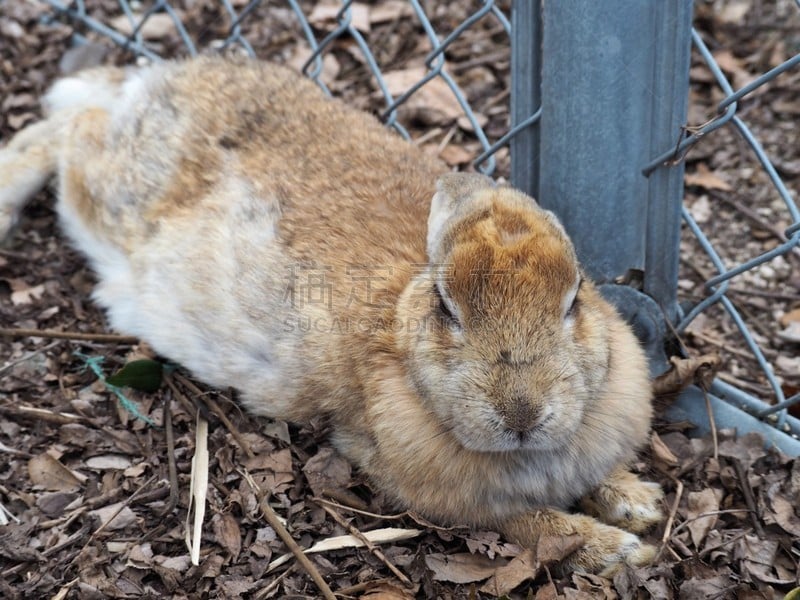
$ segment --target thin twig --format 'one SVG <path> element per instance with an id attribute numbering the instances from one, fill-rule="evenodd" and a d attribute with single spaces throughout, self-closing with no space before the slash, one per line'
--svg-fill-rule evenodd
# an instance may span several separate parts
<path id="1" fill-rule="evenodd" d="M 750 517 L 757 535 L 761 539 L 765 539 L 765 532 L 761 524 L 752 489 L 746 472 L 740 460 L 733 458 L 732 463 L 741 487 L 746 504 L 750 512 Z"/>
<path id="2" fill-rule="evenodd" d="M 326 488 L 321 491 L 321 496 L 325 496 L 347 507 L 358 509 L 364 511 L 368 511 L 369 505 L 362 500 L 352 492 L 346 489 L 336 488 Z"/>
<path id="3" fill-rule="evenodd" d="M 336 592 L 340 596 L 350 596 L 364 592 L 385 584 L 391 583 L 392 580 L 388 578 L 383 578 L 381 579 L 377 579 L 365 581 L 345 588 L 341 588 Z"/>
<path id="4" fill-rule="evenodd" d="M 330 506 L 312 499 L 320 507 L 338 523 L 364 544 L 366 548 L 374 554 L 402 583 L 408 587 L 413 587 L 411 580 L 394 565 L 375 544 L 374 544 L 359 530 L 349 522 Z"/>
<path id="5" fill-rule="evenodd" d="M 744 351 L 730 345 L 725 341 L 698 331 L 689 331 L 688 334 L 702 341 L 715 346 L 729 353 L 748 360 L 754 361 L 758 360 L 756 356 L 750 352 Z M 770 358 L 774 358 L 780 354 L 776 351 L 765 348 L 763 348 L 761 353 Z"/>
<path id="6" fill-rule="evenodd" d="M 779 292 L 766 291 L 751 289 L 744 289 L 732 286 L 728 287 L 728 293 L 731 293 L 761 297 L 772 299 L 795 301 L 800 300 L 800 294 L 795 294 Z"/>
<path id="7" fill-rule="evenodd" d="M 727 509 L 711 511 L 699 514 L 696 516 L 685 520 L 674 529 L 671 536 L 677 535 L 677 533 L 685 528 L 690 523 L 703 518 L 725 514 L 739 513 L 746 512 L 751 512 L 749 508 L 744 508 L 740 509 Z"/>
<path id="8" fill-rule="evenodd" d="M 268 523 L 281 539 L 315 583 L 326 600 L 336 600 L 335 596 L 313 563 L 305 554 L 282 523 L 279 517 L 268 503 L 264 494 L 247 471 L 239 471 L 256 496 L 263 515 Z"/>
<path id="9" fill-rule="evenodd" d="M 673 478 L 673 481 L 676 485 L 676 495 L 666 522 L 664 533 L 661 540 L 661 546 L 656 556 L 655 561 L 658 561 L 665 547 L 666 548 L 671 537 L 673 525 L 675 520 L 684 489 L 682 482 L 678 478 Z"/>
<path id="10" fill-rule="evenodd" d="M 384 520 L 397 520 L 408 516 L 408 512 L 392 515 L 383 515 L 359 509 L 323 498 L 314 498 L 319 503 L 326 504 L 336 508 L 343 509 L 361 515 Z"/>
<path id="11" fill-rule="evenodd" d="M 17 365 L 27 361 L 36 356 L 53 348 L 61 342 L 55 341 L 45 346 L 26 354 L 21 357 L 6 364 L 0 368 L 0 376 Z"/>
<path id="12" fill-rule="evenodd" d="M 358 514 L 383 520 L 398 520 L 404 518 L 409 518 L 419 525 L 427 529 L 448 532 L 464 528 L 459 526 L 447 527 L 437 525 L 425 519 L 416 513 L 408 511 L 402 513 L 391 515 L 378 514 L 360 509 L 323 498 L 318 497 L 315 501 L 327 504 L 334 507 Z"/>
<path id="13" fill-rule="evenodd" d="M 418 146 L 421 146 L 441 135 L 444 131 L 440 126 L 435 128 L 431 129 L 424 134 L 419 137 L 413 140 L 414 144 Z"/>
<path id="14" fill-rule="evenodd" d="M 132 336 L 127 336 L 116 334 L 75 332 L 51 330 L 45 330 L 18 328 L 0 328 L 0 337 L 12 337 L 16 338 L 25 337 L 33 337 L 53 339 L 61 339 L 77 341 L 87 341 L 105 343 L 115 343 L 127 345 L 134 345 L 139 342 L 139 338 Z"/>
<path id="15" fill-rule="evenodd" d="M 510 56 L 507 48 L 501 50 L 485 54 L 463 62 L 454 64 L 450 69 L 453 74 L 457 74 L 481 65 L 490 64 L 494 65 L 499 61 L 510 60 Z"/>
<path id="16" fill-rule="evenodd" d="M 706 390 L 701 387 L 705 402 L 713 445 L 713 458 L 717 461 L 719 457 L 718 450 L 718 438 L 715 417 L 712 407 L 710 397 Z"/>
<path id="17" fill-rule="evenodd" d="M 87 420 L 83 417 L 69 413 L 57 413 L 46 409 L 21 405 L 11 405 L 9 406 L 0 406 L 0 414 L 17 416 L 38 421 L 43 421 L 58 424 L 62 424 L 79 423 Z"/>
<path id="18" fill-rule="evenodd" d="M 254 596 L 254 600 L 262 600 L 268 596 L 271 592 L 277 588 L 280 584 L 289 574 L 295 570 L 297 563 L 293 563 L 282 573 L 274 579 L 266 586 L 257 592 Z"/>
<path id="19" fill-rule="evenodd" d="M 164 423 L 166 435 L 167 448 L 168 468 L 170 487 L 169 499 L 163 511 L 160 512 L 158 516 L 163 517 L 171 513 L 177 505 L 179 495 L 175 451 L 174 434 L 172 424 L 172 417 L 169 398 L 165 396 L 163 409 L 164 413 Z M 167 377 L 167 382 L 171 389 L 174 387 L 174 383 Z"/>
<path id="20" fill-rule="evenodd" d="M 248 458 L 253 458 L 255 455 L 249 445 L 215 400 L 210 396 L 203 393 L 195 384 L 185 377 L 176 373 L 175 377 L 179 382 L 190 390 L 194 394 L 199 397 L 203 397 L 203 400 L 229 431 L 239 447 L 244 451 Z"/>
<path id="21" fill-rule="evenodd" d="M 196 419 L 199 409 L 180 389 L 174 382 L 171 374 L 165 371 L 164 376 L 164 381 L 170 389 L 175 399 L 179 401 L 186 413 L 194 420 Z"/>
<path id="22" fill-rule="evenodd" d="M 439 156 L 449 144 L 452 139 L 458 130 L 458 125 L 454 125 L 447 133 L 440 142 L 435 152 L 435 156 Z"/>
<path id="23" fill-rule="evenodd" d="M 707 548 L 698 554 L 698 558 L 702 559 L 703 558 L 712 552 L 721 548 L 729 545 L 736 542 L 746 536 L 748 532 L 743 532 L 738 535 L 728 540 Z"/>
<path id="24" fill-rule="evenodd" d="M 772 393 L 772 391 L 769 387 L 760 385 L 753 382 L 747 381 L 729 374 L 721 370 L 717 375 L 718 378 L 723 381 L 752 392 L 757 395 L 768 395 Z"/>

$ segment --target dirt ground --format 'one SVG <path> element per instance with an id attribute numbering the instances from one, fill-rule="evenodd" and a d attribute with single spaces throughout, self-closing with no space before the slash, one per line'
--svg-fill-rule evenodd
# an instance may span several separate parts
<path id="1" fill-rule="evenodd" d="M 302 549 L 323 543 L 309 558 L 328 586 L 338 597 L 391 598 L 701 598 L 778 599 L 800 584 L 800 460 L 763 449 L 762 439 L 720 431 L 716 440 L 687 437 L 687 425 L 657 422 L 650 447 L 644 450 L 634 469 L 664 486 L 666 522 L 645 537 L 661 549 L 652 567 L 624 569 L 611 579 L 579 574 L 557 579 L 549 568 L 564 548 L 520 549 L 492 532 L 437 527 L 412 514 L 393 514 L 375 489 L 330 449 L 323 420 L 302 426 L 249 418 L 238 409 L 232 390 L 208 390 L 178 369 L 154 392 L 122 390 L 151 424 L 126 411 L 114 389 L 100 381 L 140 354 L 136 342 L 108 333 L 102 314 L 89 299 L 94 277 L 56 228 L 51 194 L 43 193 L 26 209 L 20 229 L 0 252 L 0 327 L 18 332 L 0 341 L 0 524 L 0 584 L 3 598 L 317 598 L 322 593 L 278 535 L 284 525 Z M 730 266 L 775 246 L 790 221 L 761 169 L 733 131 L 725 128 L 702 142 L 687 155 L 687 206 Z M 61 71 L 98 61 L 125 63 L 134 59 L 121 49 L 70 51 L 71 25 L 47 21 L 47 7 L 30 0 L 8 0 L 0 5 L 0 142 L 39 116 L 38 97 Z M 776 0 L 710 0 L 696 3 L 697 26 L 736 88 L 800 51 L 800 21 L 795 3 Z M 775 368 L 788 397 L 800 389 L 797 329 L 800 325 L 800 254 L 796 251 L 734 281 L 731 293 Z M 490 16 L 463 34 L 447 54 L 449 66 L 491 139 L 508 129 L 508 41 L 498 22 Z M 762 142 L 794 197 L 800 192 L 800 70 L 786 74 L 741 103 L 740 112 Z M 419 75 L 429 44 L 405 2 L 382 0 L 359 9 L 361 27 L 392 87 Z M 413 139 L 453 166 L 464 167 L 480 152 L 478 142 L 443 90 L 435 86 L 400 111 Z M 728 316 L 716 308 L 696 319 L 683 338 L 691 354 L 718 353 L 722 361 L 721 377 L 770 402 L 773 396 Z M 300 66 L 308 55 L 288 8 L 257 7 L 244 29 L 258 56 Z M 326 58 L 322 77 L 334 93 L 367 110 L 380 110 L 381 101 L 367 67 L 352 42 L 338 41 Z M 208 419 L 209 485 L 199 565 L 191 564 L 185 540 L 198 411 Z M 204 47 L 224 37 L 230 23 L 215 0 L 174 2 L 190 34 Z M 682 240 L 681 299 L 696 302 L 713 267 L 688 234 Z M 700 125 L 712 117 L 721 95 L 697 56 L 693 58 L 690 124 Z M 425 3 L 437 32 L 451 32 L 480 2 Z M 165 57 L 182 51 L 176 33 L 162 26 L 147 33 L 154 48 Z M 318 37 L 334 28 L 331 10 L 303 2 Z M 119 23 L 120 9 L 114 0 L 86 2 L 95 19 Z M 360 540 L 368 532 L 375 544 L 368 548 L 347 547 L 342 535 Z M 23 334 L 28 329 L 70 332 L 69 339 Z M 499 151 L 498 175 L 507 175 L 508 151 Z M 271 521 L 271 509 L 285 521 L 280 526 Z"/>

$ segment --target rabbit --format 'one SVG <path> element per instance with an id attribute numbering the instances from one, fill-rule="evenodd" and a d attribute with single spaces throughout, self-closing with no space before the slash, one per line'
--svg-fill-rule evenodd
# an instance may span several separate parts
<path id="1" fill-rule="evenodd" d="M 101 67 L 58 80 L 43 99 L 46 117 L 18 133 L 0 152 L 0 237 L 8 234 L 24 203 L 56 175 L 60 226 L 98 274 L 94 297 L 115 330 L 134 335 L 211 386 L 235 387 L 245 408 L 253 415 L 301 422 L 321 413 L 330 419 L 333 444 L 397 505 L 437 522 L 497 530 L 515 543 L 532 548 L 542 536 L 580 534 L 583 544 L 563 561 L 560 569 L 612 574 L 624 564 L 647 565 L 656 550 L 638 536 L 663 518 L 661 487 L 638 479 L 627 467 L 648 438 L 652 412 L 647 360 L 632 332 L 581 269 L 568 236 L 556 216 L 519 191 L 475 173 L 453 173 L 370 116 L 324 95 L 313 83 L 285 67 L 249 59 L 207 56 L 128 69 Z"/>

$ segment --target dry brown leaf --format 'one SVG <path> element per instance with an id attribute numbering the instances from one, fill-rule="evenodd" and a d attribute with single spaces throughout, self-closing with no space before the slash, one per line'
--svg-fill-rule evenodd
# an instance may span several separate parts
<path id="1" fill-rule="evenodd" d="M 122 501 L 90 511 L 88 514 L 99 517 L 101 525 L 107 530 L 114 530 L 123 529 L 138 522 L 138 518 L 129 506 L 125 506 Z"/>
<path id="2" fill-rule="evenodd" d="M 12 129 L 16 130 L 20 129 L 24 126 L 33 121 L 37 120 L 37 115 L 32 112 L 25 112 L 18 114 L 13 114 L 8 116 L 8 124 Z"/>
<path id="3" fill-rule="evenodd" d="M 123 470 L 131 467 L 132 461 L 127 457 L 117 454 L 105 454 L 88 458 L 85 462 L 86 466 L 92 469 L 101 470 Z"/>
<path id="4" fill-rule="evenodd" d="M 745 16 L 752 9 L 752 0 L 732 0 L 722 4 L 722 5 L 715 13 L 715 18 L 724 23 L 737 24 L 741 24 Z"/>
<path id="5" fill-rule="evenodd" d="M 235 562 L 241 550 L 241 533 L 238 522 L 230 513 L 217 513 L 212 518 L 211 522 L 213 531 L 217 541 L 231 556 Z"/>
<path id="6" fill-rule="evenodd" d="M 700 599 L 723 598 L 730 589 L 729 579 L 724 575 L 705 578 L 693 577 L 688 578 L 680 584 L 679 591 L 679 598 L 692 599 Z"/>
<path id="7" fill-rule="evenodd" d="M 175 23 L 170 15 L 166 13 L 156 13 L 147 17 L 144 23 L 138 30 L 144 39 L 151 40 L 157 40 L 165 37 L 176 31 Z M 141 22 L 142 15 L 134 15 L 134 25 L 124 14 L 109 21 L 109 23 L 112 27 L 124 35 L 129 36 L 133 33 L 135 27 Z"/>
<path id="8" fill-rule="evenodd" d="M 764 445 L 764 439 L 759 433 L 748 433 L 737 438 L 725 440 L 719 444 L 719 455 L 728 458 L 733 458 L 741 462 L 742 466 L 746 472 L 755 461 L 767 455 Z"/>
<path id="9" fill-rule="evenodd" d="M 34 485 L 44 489 L 66 492 L 78 490 L 81 486 L 81 482 L 72 471 L 51 455 L 46 452 L 32 458 L 28 462 L 28 473 L 30 478 Z"/>
<path id="10" fill-rule="evenodd" d="M 0 109 L 4 111 L 8 111 L 12 109 L 23 108 L 34 108 L 38 106 L 38 102 L 35 96 L 31 94 L 24 93 L 22 94 L 16 94 L 8 96 L 0 105 Z"/>
<path id="11" fill-rule="evenodd" d="M 541 564 L 536 558 L 536 550 L 528 548 L 524 550 L 521 554 L 513 559 L 506 565 L 499 567 L 485 584 L 478 591 L 500 597 L 509 593 L 524 582 L 535 578 L 539 571 Z"/>
<path id="12" fill-rule="evenodd" d="M 463 149 L 463 147 L 451 144 L 447 146 L 439 153 L 439 157 L 451 166 L 457 166 L 467 164 L 474 158 L 473 154 Z"/>
<path id="13" fill-rule="evenodd" d="M 446 581 L 454 583 L 470 583 L 484 580 L 493 575 L 498 568 L 507 564 L 506 560 L 498 558 L 490 559 L 485 556 L 466 553 L 460 553 L 448 555 L 436 553 L 425 556 L 425 564 L 433 573 L 433 579 L 439 581 Z"/>
<path id="14" fill-rule="evenodd" d="M 181 572 L 187 571 L 191 566 L 191 561 L 189 555 L 173 556 L 168 556 L 158 555 L 154 557 L 154 562 L 162 567 Z"/>
<path id="15" fill-rule="evenodd" d="M 717 515 L 700 516 L 708 513 L 712 513 L 719 510 L 719 503 L 722 491 L 711 488 L 707 488 L 701 491 L 688 493 L 687 498 L 687 506 L 686 517 L 687 521 L 691 519 L 687 524 L 693 543 L 696 548 L 700 549 L 702 541 L 717 521 Z"/>
<path id="16" fill-rule="evenodd" d="M 257 455 L 244 461 L 245 467 L 251 473 L 261 489 L 272 493 L 283 489 L 294 480 L 291 458 L 291 451 L 287 448 L 271 452 Z"/>
<path id="17" fill-rule="evenodd" d="M 405 104 L 405 108 L 414 111 L 415 115 L 426 123 L 438 123 L 454 121 L 463 114 L 462 110 L 451 90 L 444 80 L 438 77 L 434 77 L 412 95 Z M 397 98 L 426 76 L 428 70 L 424 65 L 401 70 L 391 71 L 384 74 L 384 80 L 391 94 Z"/>
<path id="18" fill-rule="evenodd" d="M 744 568 L 749 575 L 763 582 L 780 585 L 795 583 L 794 578 L 787 580 L 774 576 L 774 564 L 779 545 L 778 540 L 763 540 L 754 535 L 747 535 L 736 543 L 734 555 L 735 559 L 741 561 Z"/>
<path id="19" fill-rule="evenodd" d="M 745 61 L 737 57 L 728 49 L 722 49 L 713 53 L 714 58 L 719 66 L 732 77 L 734 88 L 741 88 L 745 86 L 756 78 L 749 73 L 745 67 Z"/>
<path id="20" fill-rule="evenodd" d="M 778 99 L 770 106 L 776 113 L 793 116 L 800 115 L 800 101 L 793 101 L 782 99 Z"/>
<path id="21" fill-rule="evenodd" d="M 138 477 L 142 475 L 151 465 L 143 460 L 142 462 L 127 468 L 123 472 L 124 477 Z"/>
<path id="22" fill-rule="evenodd" d="M 341 66 L 338 60 L 332 53 L 328 52 L 322 55 L 322 67 L 320 75 L 322 81 L 330 83 L 337 78 L 341 70 Z M 286 63 L 296 70 L 301 71 L 314 52 L 309 48 L 304 46 L 298 46 L 292 56 Z"/>
<path id="23" fill-rule="evenodd" d="M 131 566 L 135 568 L 144 569 L 150 568 L 153 563 L 153 551 L 150 543 L 146 543 L 142 544 L 138 544 L 131 547 L 128 553 L 126 566 Z"/>
<path id="24" fill-rule="evenodd" d="M 612 583 L 609 579 L 595 575 L 586 573 L 573 573 L 572 580 L 579 592 L 585 594 L 587 599 L 617 600 L 618 596 L 612 587 Z"/>
<path id="25" fill-rule="evenodd" d="M 79 494 L 72 492 L 53 492 L 40 495 L 36 502 L 36 506 L 41 509 L 44 513 L 51 517 L 57 517 L 63 514 L 65 508 L 75 501 Z"/>
<path id="26" fill-rule="evenodd" d="M 341 3 L 326 2 L 316 3 L 307 20 L 313 25 L 319 29 L 330 30 L 337 26 L 337 16 L 342 7 Z M 359 31 L 363 33 L 368 33 L 371 28 L 370 6 L 366 4 L 357 2 L 353 2 L 350 6 L 350 12 L 351 24 Z"/>
<path id="27" fill-rule="evenodd" d="M 556 588 L 553 583 L 548 582 L 548 583 L 542 586 L 537 590 L 534 600 L 558 600 L 559 596 Z"/>
<path id="28" fill-rule="evenodd" d="M 465 115 L 460 115 L 457 120 L 457 125 L 463 130 L 474 134 L 475 128 L 469 118 Z M 488 117 L 481 113 L 475 113 L 475 120 L 480 128 L 485 128 L 489 121 Z"/>
<path id="29" fill-rule="evenodd" d="M 703 389 L 708 389 L 721 366 L 721 358 L 717 355 L 705 355 L 685 359 L 677 357 L 670 357 L 670 369 L 653 380 L 653 393 L 657 396 L 677 393 L 692 384 L 696 384 Z"/>
<path id="30" fill-rule="evenodd" d="M 13 305 L 17 306 L 31 303 L 36 300 L 40 299 L 44 293 L 45 289 L 44 283 L 34 286 L 29 286 L 22 280 L 8 280 L 11 285 L 12 291 L 10 299 Z"/>
<path id="31" fill-rule="evenodd" d="M 656 459 L 661 461 L 672 467 L 677 466 L 681 463 L 675 455 L 663 441 L 659 435 L 654 430 L 651 435 L 651 448 Z"/>
<path id="32" fill-rule="evenodd" d="M 697 163 L 696 173 L 685 173 L 684 178 L 685 184 L 691 186 L 698 186 L 707 189 L 715 189 L 725 191 L 732 191 L 732 186 L 715 174 L 709 170 L 705 163 Z"/>
<path id="33" fill-rule="evenodd" d="M 795 511 L 795 507 L 783 496 L 779 494 L 775 494 L 771 499 L 773 513 L 772 515 L 776 523 L 782 527 L 786 532 L 791 534 L 796 538 L 800 539 L 800 520 Z"/>
<path id="34" fill-rule="evenodd" d="M 410 17 L 414 15 L 413 7 L 405 0 L 387 0 L 379 4 L 371 6 L 369 16 L 371 24 L 379 24 L 398 20 L 404 18 Z"/>
<path id="35" fill-rule="evenodd" d="M 351 477 L 351 464 L 330 447 L 323 447 L 319 452 L 307 461 L 303 469 L 310 486 L 315 495 L 320 496 L 326 490 L 346 489 L 350 483 Z"/>
<path id="36" fill-rule="evenodd" d="M 688 207 L 690 213 L 692 217 L 697 223 L 702 224 L 706 223 L 711 220 L 713 211 L 708 196 L 704 194 L 700 196 L 690 203 Z"/>
<path id="37" fill-rule="evenodd" d="M 789 342 L 800 343 L 800 322 L 793 321 L 788 324 L 788 326 L 777 333 L 778 337 Z"/>

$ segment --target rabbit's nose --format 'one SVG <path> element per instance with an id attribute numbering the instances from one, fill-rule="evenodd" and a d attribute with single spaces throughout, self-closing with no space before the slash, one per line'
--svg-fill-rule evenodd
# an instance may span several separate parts
<path id="1" fill-rule="evenodd" d="M 523 433 L 531 430 L 540 422 L 542 414 L 541 408 L 535 405 L 529 398 L 522 396 L 514 396 L 507 402 L 498 407 L 498 412 L 504 422 L 506 428 L 511 431 L 519 433 Z"/>

